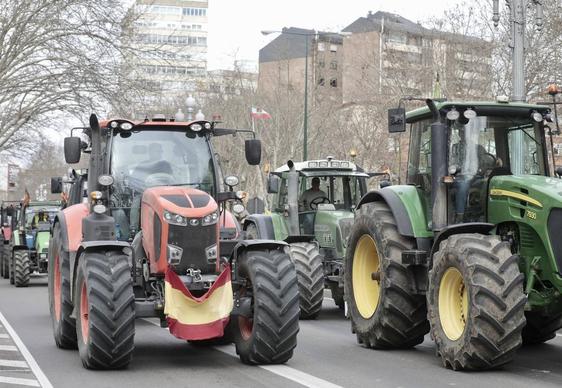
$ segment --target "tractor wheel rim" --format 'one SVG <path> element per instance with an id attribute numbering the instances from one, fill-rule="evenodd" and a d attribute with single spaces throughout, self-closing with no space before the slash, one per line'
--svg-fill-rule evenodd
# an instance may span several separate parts
<path id="1" fill-rule="evenodd" d="M 58 252 L 55 256 L 54 267 L 54 274 L 53 295 L 54 301 L 55 317 L 57 322 L 59 322 L 61 318 L 61 279 L 61 275 L 59 266 L 60 260 Z"/>
<path id="2" fill-rule="evenodd" d="M 89 313 L 88 296 L 87 292 L 86 283 L 84 282 L 81 287 L 80 314 L 81 327 L 82 339 L 86 345 L 89 337 Z"/>
<path id="3" fill-rule="evenodd" d="M 371 318 L 375 312 L 379 304 L 380 288 L 380 261 L 375 241 L 370 235 L 365 234 L 359 240 L 354 252 L 352 266 L 352 285 L 354 301 L 361 316 L 365 319 Z M 378 274 L 378 280 L 373 279 L 374 273 Z"/>
<path id="4" fill-rule="evenodd" d="M 240 334 L 243 340 L 249 340 L 252 335 L 254 322 L 253 318 L 246 317 L 242 316 L 238 316 L 238 325 L 240 329 Z M 240 290 L 240 295 L 238 296 L 242 297 L 247 294 L 246 293 L 246 289 L 245 288 Z"/>
<path id="5" fill-rule="evenodd" d="M 463 276 L 457 268 L 451 267 L 446 270 L 440 282 L 438 304 L 438 308 L 441 325 L 445 334 L 450 340 L 455 341 L 459 339 L 465 331 L 468 314 L 468 291 L 464 282 Z"/>

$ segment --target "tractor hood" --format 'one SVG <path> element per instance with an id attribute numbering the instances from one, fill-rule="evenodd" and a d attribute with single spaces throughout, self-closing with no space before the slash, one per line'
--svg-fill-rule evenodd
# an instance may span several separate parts
<path id="1" fill-rule="evenodd" d="M 515 176 L 511 175 L 492 177 L 489 188 L 489 193 L 491 200 L 506 199 L 514 201 L 525 202 L 529 205 L 535 208 L 545 210 L 555 207 L 562 207 L 562 179 L 550 177 L 530 175 Z"/>
<path id="2" fill-rule="evenodd" d="M 176 215 L 189 218 L 201 218 L 216 211 L 218 207 L 215 201 L 209 194 L 203 191 L 191 188 L 177 187 L 153 187 L 146 190 L 143 195 L 143 203 L 147 203 L 152 207 Z"/>

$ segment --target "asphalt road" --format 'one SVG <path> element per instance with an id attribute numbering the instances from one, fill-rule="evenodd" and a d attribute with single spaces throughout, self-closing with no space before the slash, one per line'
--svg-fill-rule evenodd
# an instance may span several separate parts
<path id="1" fill-rule="evenodd" d="M 453 372 L 442 367 L 429 338 L 415 349 L 399 351 L 376 351 L 359 347 L 350 331 L 350 325 L 330 299 L 325 299 L 321 318 L 316 321 L 301 321 L 298 346 L 294 356 L 285 366 L 255 367 L 243 365 L 234 354 L 234 346 L 202 349 L 194 347 L 171 336 L 166 329 L 161 329 L 148 320 L 137 320 L 134 358 L 128 369 L 120 371 L 88 371 L 83 368 L 76 351 L 64 351 L 56 348 L 52 335 L 48 306 L 46 278 L 34 278 L 29 288 L 16 289 L 5 280 L 0 279 L 0 318 L 4 317 L 31 355 L 27 357 L 18 351 L 17 341 L 0 321 L 0 387 L 39 386 L 41 372 L 29 365 L 34 360 L 54 388 L 157 387 L 280 387 L 307 386 L 330 387 L 477 387 L 511 388 L 535 386 L 546 387 L 559 387 L 562 381 L 562 333 L 547 344 L 521 349 L 515 361 L 501 370 L 475 373 Z"/>

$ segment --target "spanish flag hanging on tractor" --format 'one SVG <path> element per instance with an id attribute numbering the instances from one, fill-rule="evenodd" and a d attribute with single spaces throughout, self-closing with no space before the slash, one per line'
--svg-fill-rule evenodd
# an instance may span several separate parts
<path id="1" fill-rule="evenodd" d="M 224 336 L 224 329 L 229 321 L 230 314 L 233 308 L 233 295 L 231 281 L 231 269 L 228 265 L 222 272 L 209 290 L 202 297 L 195 297 L 185 286 L 178 275 L 168 266 L 165 277 L 165 313 L 170 333 L 183 340 L 200 340 L 220 337 Z"/>

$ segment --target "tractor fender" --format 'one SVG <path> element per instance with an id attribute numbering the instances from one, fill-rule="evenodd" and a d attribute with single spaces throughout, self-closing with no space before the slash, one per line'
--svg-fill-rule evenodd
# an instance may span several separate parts
<path id="1" fill-rule="evenodd" d="M 104 240 L 100 241 L 92 241 L 82 242 L 79 246 L 75 255 L 70 255 L 71 265 L 72 270 L 71 275 L 71 299 L 74 295 L 74 280 L 76 277 L 79 265 L 84 254 L 90 252 L 123 252 L 125 248 L 129 248 L 132 256 L 132 251 L 130 243 L 126 241 L 107 241 Z"/>
<path id="2" fill-rule="evenodd" d="M 435 238 L 430 252 L 429 258 L 431 267 L 433 255 L 439 250 L 440 243 L 448 238 L 453 235 L 464 233 L 471 234 L 479 234 L 488 235 L 491 231 L 496 225 L 489 223 L 472 222 L 474 223 L 465 223 L 448 226 L 442 229 L 439 233 Z"/>
<path id="3" fill-rule="evenodd" d="M 397 223 L 398 230 L 401 235 L 412 237 L 415 237 L 411 221 L 407 210 L 404 204 L 396 192 L 387 188 L 382 188 L 384 189 L 374 190 L 369 192 L 362 197 L 357 206 L 358 210 L 363 204 L 380 201 L 385 202 L 390 208 Z"/>
<path id="4" fill-rule="evenodd" d="M 88 215 L 89 213 L 88 205 L 84 203 L 73 205 L 62 210 L 58 213 L 53 224 L 53 228 L 55 223 L 60 222 L 62 231 L 62 241 L 63 249 L 67 252 L 76 252 L 80 245 L 82 238 L 82 219 Z"/>
<path id="5" fill-rule="evenodd" d="M 254 224 L 256 227 L 258 232 L 258 236 L 260 239 L 271 240 L 275 240 L 275 232 L 271 216 L 262 214 L 254 214 L 249 216 L 244 220 L 244 224 L 243 226 L 245 231 L 249 224 Z"/>
<path id="6" fill-rule="evenodd" d="M 269 240 L 265 240 L 261 239 L 259 240 L 243 240 L 237 243 L 233 250 L 232 261 L 237 261 L 239 256 L 245 251 L 249 251 L 261 249 L 277 249 L 288 250 L 290 245 L 283 241 Z"/>

